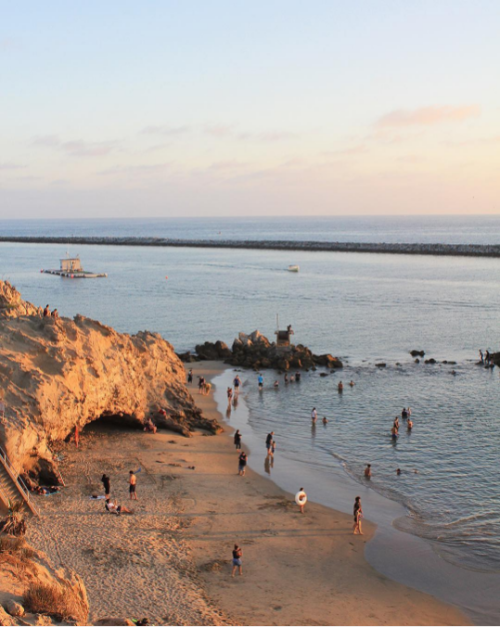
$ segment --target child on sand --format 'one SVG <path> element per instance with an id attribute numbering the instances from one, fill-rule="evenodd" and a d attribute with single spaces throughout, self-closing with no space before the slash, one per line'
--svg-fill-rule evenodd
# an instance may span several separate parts
<path id="1" fill-rule="evenodd" d="M 304 512 L 305 505 L 307 502 L 307 495 L 305 492 L 303 487 L 301 487 L 295 497 L 296 502 L 299 507 L 300 513 L 303 514 Z"/>

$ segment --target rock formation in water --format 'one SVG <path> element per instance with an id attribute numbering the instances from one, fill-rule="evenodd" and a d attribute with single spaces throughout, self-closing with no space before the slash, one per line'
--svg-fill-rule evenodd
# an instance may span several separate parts
<path id="1" fill-rule="evenodd" d="M 272 368 L 285 372 L 291 369 L 296 370 L 306 370 L 313 369 L 317 366 L 322 366 L 332 369 L 342 368 L 343 364 L 338 358 L 328 354 L 316 355 L 309 349 L 301 344 L 296 345 L 280 346 L 270 341 L 257 330 L 249 335 L 242 333 L 234 341 L 231 350 L 222 340 L 214 343 L 208 342 L 195 346 L 196 356 L 186 353 L 180 356 L 183 361 L 208 360 L 221 360 L 234 366 L 257 369 Z"/>
<path id="2" fill-rule="evenodd" d="M 103 416 L 139 428 L 148 414 L 154 413 L 156 424 L 189 436 L 192 428 L 202 428 L 215 433 L 221 430 L 217 422 L 204 418 L 185 386 L 185 371 L 172 346 L 158 334 L 143 332 L 132 335 L 122 334 L 96 321 L 78 315 L 73 319 L 40 317 L 38 308 L 24 301 L 12 286 L 0 282 L 0 293 L 11 306 L 7 317 L 0 318 L 0 387 L 6 414 L 0 417 L 0 442 L 18 471 L 30 469 L 44 461 L 51 465 L 50 441 L 65 439 L 77 426 L 80 430 L 87 424 Z M 11 314 L 18 311 L 17 318 Z"/>

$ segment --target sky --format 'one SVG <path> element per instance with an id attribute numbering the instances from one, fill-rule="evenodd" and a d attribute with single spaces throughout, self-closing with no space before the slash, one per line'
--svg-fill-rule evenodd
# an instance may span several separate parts
<path id="1" fill-rule="evenodd" d="M 81 3 L 64 0 L 0 0 L 0 218 L 5 218 L 326 215 L 500 214 L 500 0 L 183 0 L 87 0 Z"/>

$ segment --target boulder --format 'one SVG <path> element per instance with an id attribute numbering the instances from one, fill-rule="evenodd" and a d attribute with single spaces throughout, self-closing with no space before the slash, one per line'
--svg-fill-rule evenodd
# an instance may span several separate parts
<path id="1" fill-rule="evenodd" d="M 374 365 L 378 368 L 385 368 L 387 364 L 383 362 L 379 363 L 377 363 Z"/>
<path id="2" fill-rule="evenodd" d="M 413 357 L 424 357 L 425 355 L 425 351 L 423 350 L 415 350 L 415 349 L 410 351 L 410 355 Z"/>
<path id="3" fill-rule="evenodd" d="M 10 599 L 5 602 L 4 606 L 7 613 L 14 617 L 21 617 L 25 615 L 25 610 L 23 606 L 19 603 L 12 599 Z"/>
<path id="4" fill-rule="evenodd" d="M 127 618 L 121 617 L 114 617 L 112 618 L 105 618 L 101 619 L 94 623 L 94 625 L 99 626 L 105 627 L 124 626 L 133 626 L 136 624 L 132 620 Z"/>
<path id="5" fill-rule="evenodd" d="M 425 360 L 424 364 L 435 364 L 436 362 L 437 361 L 433 358 L 432 358 Z"/>

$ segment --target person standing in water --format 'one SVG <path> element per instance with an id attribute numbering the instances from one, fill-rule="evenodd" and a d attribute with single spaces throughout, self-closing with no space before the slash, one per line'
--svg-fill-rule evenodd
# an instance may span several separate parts
<path id="1" fill-rule="evenodd" d="M 358 533 L 359 535 L 363 535 L 361 522 L 362 514 L 361 497 L 356 495 L 353 511 L 354 523 L 354 527 L 353 532 L 354 534 Z"/>
<path id="2" fill-rule="evenodd" d="M 314 424 L 317 420 L 317 412 L 315 406 L 312 410 L 311 415 L 311 419 Z"/>
<path id="3" fill-rule="evenodd" d="M 266 444 L 267 454 L 269 455 L 271 454 L 272 444 L 274 437 L 274 431 L 272 431 L 267 435 L 266 440 Z"/>
<path id="4" fill-rule="evenodd" d="M 344 388 L 343 383 L 341 380 L 338 384 L 338 392 L 341 393 L 342 393 Z"/>
<path id="5" fill-rule="evenodd" d="M 262 374 L 259 374 L 258 377 L 258 384 L 259 390 L 262 390 L 263 388 L 264 380 Z"/>
<path id="6" fill-rule="evenodd" d="M 413 423 L 411 419 L 412 418 L 409 418 L 407 424 L 407 429 L 410 433 L 411 432 L 413 427 Z"/>
<path id="7" fill-rule="evenodd" d="M 365 469 L 364 472 L 364 477 L 367 479 L 371 479 L 372 474 L 371 469 L 371 464 L 367 464 Z"/>
<path id="8" fill-rule="evenodd" d="M 236 376 L 233 381 L 234 388 L 235 392 L 235 394 L 238 394 L 239 392 L 239 388 L 241 384 L 241 380 L 238 374 Z"/>

